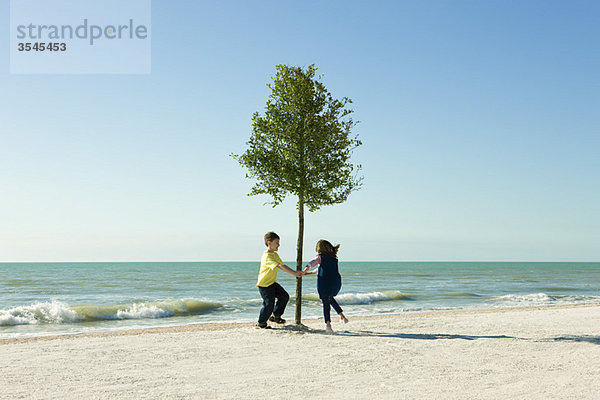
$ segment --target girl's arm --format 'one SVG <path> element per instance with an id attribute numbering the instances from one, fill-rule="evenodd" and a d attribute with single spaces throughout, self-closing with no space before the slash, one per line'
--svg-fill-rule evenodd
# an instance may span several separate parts
<path id="1" fill-rule="evenodd" d="M 308 263 L 305 267 L 303 271 L 304 274 L 314 274 L 316 273 L 318 268 L 316 268 L 309 272 L 309 269 L 318 265 L 320 265 L 321 261 L 321 259 L 320 255 Z"/>

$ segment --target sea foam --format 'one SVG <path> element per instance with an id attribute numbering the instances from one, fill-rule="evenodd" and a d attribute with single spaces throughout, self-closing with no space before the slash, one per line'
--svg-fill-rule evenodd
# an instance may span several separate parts
<path id="1" fill-rule="evenodd" d="M 493 298 L 498 305 L 503 306 L 531 306 L 540 305 L 563 304 L 590 303 L 600 302 L 600 296 L 586 295 L 549 295 L 545 293 L 533 293 L 531 294 L 525 294 L 521 295 L 513 294 L 498 296 Z"/>
<path id="2" fill-rule="evenodd" d="M 553 304 L 558 300 L 554 297 L 544 293 L 533 293 L 529 294 L 519 295 L 513 294 L 498 296 L 494 298 L 497 302 L 502 303 L 502 305 L 536 305 Z"/>
<path id="3" fill-rule="evenodd" d="M 412 300 L 412 297 L 408 294 L 397 291 L 385 291 L 381 292 L 359 293 L 344 293 L 337 296 L 335 298 L 339 304 L 349 305 L 370 304 L 383 301 L 406 300 Z M 311 301 L 319 301 L 319 295 L 315 293 L 303 295 L 303 299 Z"/>
<path id="4" fill-rule="evenodd" d="M 40 324 L 54 324 L 73 323 L 87 321 L 138 319 L 151 319 L 202 314 L 220 308 L 222 304 L 191 299 L 181 299 L 118 305 L 105 305 L 89 304 L 68 306 L 68 304 L 55 300 L 51 302 L 37 303 L 26 306 L 20 306 L 8 309 L 0 310 L 0 326 L 6 326 Z"/>
<path id="5" fill-rule="evenodd" d="M 40 302 L 25 306 L 20 306 L 8 309 L 0 310 L 0 326 L 24 325 L 35 324 L 51 323 L 55 324 L 79 322 L 85 319 L 76 312 L 69 308 L 68 304 L 53 300 L 52 302 Z"/>

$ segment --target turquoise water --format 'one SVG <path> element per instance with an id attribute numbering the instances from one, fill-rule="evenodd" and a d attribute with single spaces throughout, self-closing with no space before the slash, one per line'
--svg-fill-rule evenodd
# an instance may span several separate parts
<path id="1" fill-rule="evenodd" d="M 107 330 L 224 321 L 255 321 L 261 305 L 261 299 L 255 286 L 258 269 L 258 262 L 126 263 L 0 263 L 0 338 Z M 348 316 L 390 314 L 430 310 L 503 307 L 530 305 L 600 302 L 600 263 L 459 263 L 369 262 L 339 262 L 344 284 L 337 298 Z M 316 318 L 321 316 L 320 302 L 316 293 L 316 279 L 313 275 L 303 278 L 303 318 Z M 284 317 L 293 320 L 294 310 L 295 278 L 280 270 L 278 281 L 292 296 Z"/>

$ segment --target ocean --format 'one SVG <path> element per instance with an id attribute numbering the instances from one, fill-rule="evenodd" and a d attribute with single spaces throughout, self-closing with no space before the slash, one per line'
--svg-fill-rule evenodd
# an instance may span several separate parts
<path id="1" fill-rule="evenodd" d="M 259 262 L 101 262 L 97 263 L 0 263 L 0 338 L 52 335 L 215 322 L 255 322 L 262 303 L 256 285 Z M 457 262 L 341 262 L 340 267 L 343 283 L 341 293 L 336 297 L 348 317 L 443 310 L 585 303 L 600 302 L 600 263 Z M 303 318 L 310 319 L 322 317 L 321 305 L 316 292 L 316 275 L 303 277 Z M 291 299 L 283 317 L 294 321 L 295 278 L 280 270 L 277 281 L 290 293 Z"/>

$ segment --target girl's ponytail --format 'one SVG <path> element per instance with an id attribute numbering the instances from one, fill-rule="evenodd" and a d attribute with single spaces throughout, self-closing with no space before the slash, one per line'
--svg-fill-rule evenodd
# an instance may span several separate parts
<path id="1" fill-rule="evenodd" d="M 336 244 L 338 245 L 333 246 L 335 254 L 337 255 L 338 249 L 339 251 L 340 244 Z"/>

